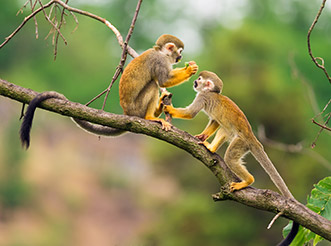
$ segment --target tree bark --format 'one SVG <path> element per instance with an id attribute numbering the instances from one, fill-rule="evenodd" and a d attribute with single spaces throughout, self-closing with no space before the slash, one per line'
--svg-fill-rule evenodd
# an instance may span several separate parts
<path id="1" fill-rule="evenodd" d="M 212 197 L 217 201 L 231 200 L 262 210 L 268 211 L 276 214 L 282 212 L 284 217 L 297 222 L 301 225 L 307 228 L 331 242 L 331 222 L 323 217 L 315 213 L 297 201 L 292 199 L 288 199 L 281 195 L 273 191 L 253 188 L 249 187 L 239 191 L 234 192 L 230 192 L 229 187 L 229 183 L 237 179 L 218 154 L 209 152 L 205 147 L 198 144 L 198 140 L 188 133 L 174 127 L 168 131 L 164 131 L 158 123 L 149 121 L 141 118 L 122 115 L 118 115 L 91 108 L 78 103 L 57 99 L 48 99 L 39 106 L 42 108 L 65 116 L 77 118 L 94 123 L 126 130 L 135 133 L 147 135 L 165 141 L 186 151 L 199 160 L 215 175 L 221 187 L 220 192 Z M 29 103 L 38 93 L 32 90 L 21 87 L 0 79 L 0 95 L 7 97 L 19 102 L 25 103 Z"/>

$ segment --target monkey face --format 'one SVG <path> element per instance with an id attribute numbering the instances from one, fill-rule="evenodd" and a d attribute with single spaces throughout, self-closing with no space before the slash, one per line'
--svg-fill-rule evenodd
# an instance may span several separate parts
<path id="1" fill-rule="evenodd" d="M 203 88 L 203 79 L 200 75 L 197 80 L 194 81 L 193 89 L 197 92 L 201 92 Z"/>
<path id="2" fill-rule="evenodd" d="M 169 57 L 171 64 L 178 63 L 182 58 L 181 51 L 182 53 L 183 48 L 177 48 L 177 46 L 173 43 L 169 42 L 171 43 L 166 43 L 162 49 L 161 48 L 161 53 Z"/>
<path id="3" fill-rule="evenodd" d="M 222 81 L 215 73 L 207 71 L 203 71 L 201 72 L 200 72 L 198 80 L 197 81 L 199 85 L 199 81 L 202 81 L 203 84 L 200 88 L 198 84 L 197 87 L 195 87 L 195 91 L 198 87 L 200 91 L 210 91 L 218 93 L 222 93 L 223 83 Z"/>
<path id="4" fill-rule="evenodd" d="M 195 91 L 197 92 L 208 91 L 216 91 L 214 82 L 210 79 L 205 79 L 201 76 L 199 76 L 197 80 L 194 81 L 194 86 L 193 86 Z"/>

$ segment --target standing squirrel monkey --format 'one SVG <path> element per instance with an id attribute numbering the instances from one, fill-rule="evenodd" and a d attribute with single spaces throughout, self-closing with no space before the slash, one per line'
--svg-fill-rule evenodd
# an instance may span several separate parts
<path id="1" fill-rule="evenodd" d="M 262 145 L 253 134 L 252 129 L 245 115 L 233 101 L 227 97 L 221 94 L 223 85 L 222 80 L 214 73 L 208 71 L 204 71 L 199 74 L 198 79 L 194 81 L 194 89 L 197 93 L 193 102 L 187 108 L 175 108 L 170 105 L 164 105 L 164 111 L 176 118 L 192 119 L 199 111 L 203 110 L 209 116 L 210 120 L 207 126 L 202 133 L 196 136 L 206 148 L 212 152 L 216 152 L 219 147 L 228 140 L 229 145 L 225 153 L 224 159 L 229 168 L 241 179 L 241 182 L 232 182 L 230 185 L 231 192 L 245 188 L 254 182 L 254 178 L 247 170 L 243 164 L 242 159 L 249 151 L 261 165 L 270 177 L 273 182 L 282 194 L 287 198 L 294 199 L 291 193 L 264 150 Z M 288 237 L 278 245 L 289 245 L 294 238 L 297 232 L 298 224 L 294 222 L 292 230 Z M 205 141 L 218 129 L 212 143 Z"/>
<path id="2" fill-rule="evenodd" d="M 158 117 L 162 112 L 163 105 L 162 98 L 167 95 L 167 92 L 163 92 L 160 98 L 159 93 L 159 89 L 175 86 L 187 80 L 198 71 L 198 66 L 194 61 L 190 61 L 188 65 L 182 68 L 172 69 L 172 65 L 179 62 L 182 57 L 182 53 L 184 46 L 183 42 L 173 35 L 164 34 L 158 38 L 154 47 L 144 52 L 139 56 L 135 58 L 128 64 L 124 70 L 119 83 L 119 90 L 120 104 L 123 109 L 125 115 L 136 116 L 149 120 L 160 122 L 163 129 L 167 131 L 171 128 L 171 124 Z M 63 95 L 55 92 L 45 92 L 36 96 L 30 103 L 24 118 L 20 131 L 20 135 L 23 146 L 29 147 L 30 139 L 30 131 L 32 124 L 33 117 L 36 107 L 43 101 L 52 98 L 58 98 L 67 100 Z M 126 131 L 114 128 L 95 124 L 78 119 L 73 119 L 76 124 L 88 132 L 98 135 L 111 136 L 118 136 Z"/>

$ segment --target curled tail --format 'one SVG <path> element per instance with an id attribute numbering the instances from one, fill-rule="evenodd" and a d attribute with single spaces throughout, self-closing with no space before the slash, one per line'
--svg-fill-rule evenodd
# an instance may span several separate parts
<path id="1" fill-rule="evenodd" d="M 122 134 L 126 132 L 127 131 L 123 130 L 106 126 L 99 125 L 90 123 L 90 122 L 82 120 L 76 118 L 72 118 L 72 119 L 79 127 L 88 132 L 96 135 L 109 136 L 117 136 Z"/>
<path id="2" fill-rule="evenodd" d="M 44 101 L 48 99 L 53 98 L 66 99 L 63 95 L 56 92 L 50 91 L 46 92 L 44 92 L 39 94 L 33 99 L 31 100 L 24 116 L 22 124 L 20 130 L 20 136 L 21 142 L 23 147 L 28 148 L 30 144 L 30 133 L 32 125 L 32 123 L 35 111 L 39 104 Z"/>
<path id="3" fill-rule="evenodd" d="M 44 101 L 51 98 L 56 98 L 66 100 L 68 99 L 65 96 L 59 93 L 52 91 L 48 91 L 39 94 L 33 99 L 31 101 L 24 116 L 22 124 L 20 130 L 20 136 L 21 142 L 23 147 L 28 148 L 30 144 L 30 133 L 33 119 L 35 111 L 39 104 Z M 118 136 L 126 131 L 110 127 L 94 124 L 83 120 L 72 118 L 75 123 L 84 130 L 90 133 L 98 135 L 109 136 Z"/>

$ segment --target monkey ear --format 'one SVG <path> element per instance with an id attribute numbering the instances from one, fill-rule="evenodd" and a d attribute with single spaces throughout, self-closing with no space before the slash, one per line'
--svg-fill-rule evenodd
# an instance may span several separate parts
<path id="1" fill-rule="evenodd" d="M 170 42 L 168 43 L 166 43 L 165 46 L 166 49 L 171 52 L 174 50 L 175 46 L 175 44 Z"/>
<path id="2" fill-rule="evenodd" d="M 211 80 L 207 79 L 209 80 L 206 80 L 204 89 L 202 90 L 212 90 L 214 88 L 214 84 Z"/>

